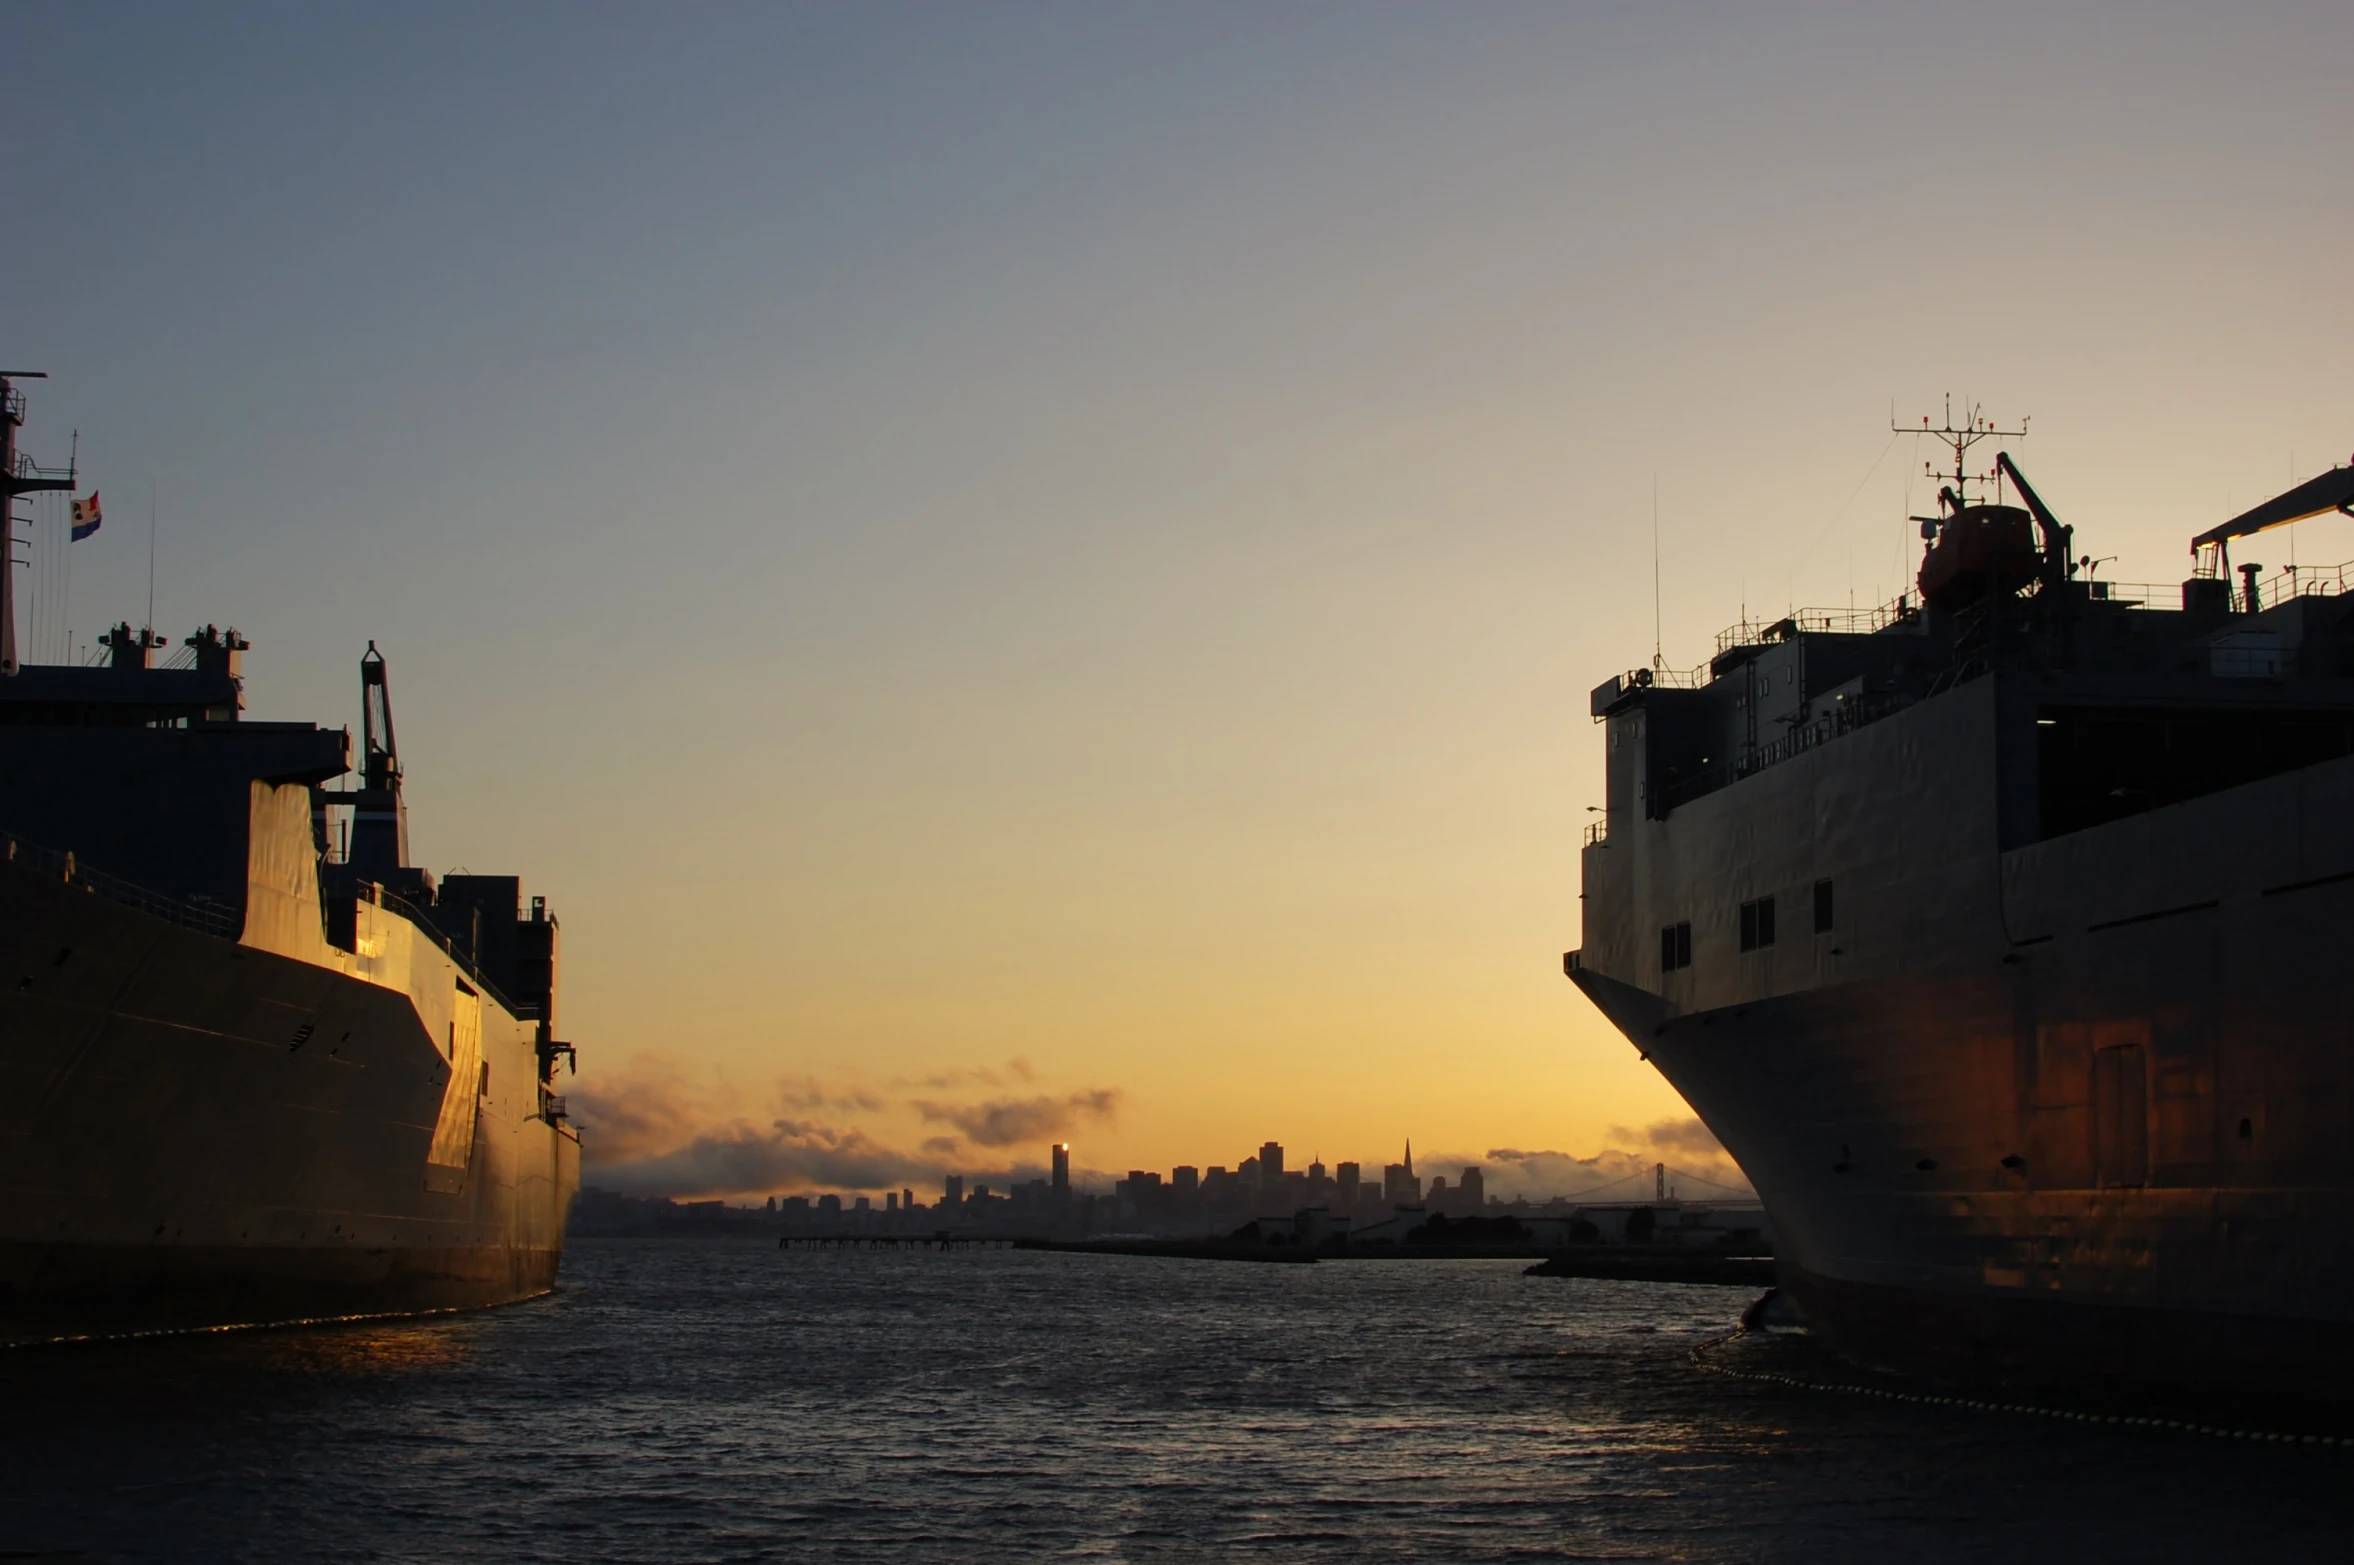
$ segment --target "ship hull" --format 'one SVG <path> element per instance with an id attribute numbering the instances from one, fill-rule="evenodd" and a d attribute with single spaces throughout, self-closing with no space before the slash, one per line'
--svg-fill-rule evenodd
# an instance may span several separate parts
<path id="1" fill-rule="evenodd" d="M 2290 1184 L 2252 1153 L 2243 1173 L 2215 1168 L 2211 1147 L 2237 1145 L 2237 1119 L 2209 1127 L 2199 1101 L 2145 1103 L 2162 1125 L 2153 1153 L 2200 1152 L 2201 1163 L 2155 1161 L 2134 1185 L 2103 1185 L 2097 1116 L 2040 1113 L 2033 1046 L 2014 1048 L 2016 986 L 1951 982 L 1877 994 L 1834 990 L 1667 1019 L 1653 996 L 1584 974 L 1584 987 L 1680 1092 L 1750 1176 L 1775 1223 L 1779 1276 L 1819 1335 L 1838 1351 L 1871 1367 L 1944 1379 L 2112 1389 L 2166 1387 L 2227 1395 L 2343 1399 L 2354 1392 L 2354 1251 L 2315 1238 L 2354 1228 L 2354 1189 L 2319 1157 Z M 2273 1074 L 2320 1086 L 2339 1070 L 2339 1051 L 2324 1032 L 2312 1043 L 2271 1053 Z M 2281 1153 L 2282 1128 L 2266 1126 L 2264 1153 Z M 2185 1007 L 2158 1007 L 2182 1028 Z M 2028 1038 L 2051 1034 L 2027 1014 Z"/>
<path id="2" fill-rule="evenodd" d="M 462 1309 L 524 1299 L 553 1287 L 578 1170 L 578 1140 L 547 1112 L 528 1025 L 479 994 L 441 950 L 404 920 L 364 907 L 361 961 L 318 944 L 315 896 L 309 901 L 314 961 L 202 933 L 13 864 L 0 865 L 0 1340 L 20 1341 Z"/>
<path id="3" fill-rule="evenodd" d="M 1869 1366 L 1953 1380 L 2349 1401 L 2354 1395 L 2354 1151 L 2354 1009 L 2347 1005 L 2344 934 L 2354 922 L 2354 759 L 2331 761 L 2094 829 L 2005 850 L 1970 801 L 1974 728 L 1992 713 L 1992 689 L 1848 738 L 1847 770 L 1914 780 L 1876 795 L 1806 756 L 1644 829 L 1662 834 L 1636 890 L 1657 909 L 1755 895 L 1742 884 L 1838 876 L 1837 921 L 1692 974 L 1635 980 L 1631 955 L 1571 975 L 1611 1021 L 1664 1074 L 1739 1163 L 1771 1212 L 1783 1280 L 1831 1347 Z M 1587 850 L 1589 896 L 1621 874 L 1639 839 Z M 1909 875 L 1876 846 L 1903 837 L 1876 809 L 1907 812 Z M 1759 874 L 1742 862 L 1776 854 L 1791 865 Z"/>
<path id="4" fill-rule="evenodd" d="M 2027 1388 L 2137 1395 L 2153 1389 L 2203 1397 L 2263 1401 L 2344 1401 L 2344 1388 L 2354 1377 L 2354 1358 L 2343 1322 L 2150 1305 L 2094 1304 L 1975 1291 L 1937 1291 L 1859 1283 L 1783 1263 L 1777 1273 L 1812 1329 L 1856 1362 L 1906 1375 L 1965 1385 L 1994 1383 Z"/>
<path id="5" fill-rule="evenodd" d="M 553 1291 L 561 1250 L 468 1246 L 329 1250 L 312 1246 L 182 1245 L 147 1250 L 128 1246 L 17 1243 L 0 1256 L 10 1281 L 15 1306 L 0 1322 L 6 1342 L 57 1341 L 155 1332 L 337 1321 L 467 1310 L 532 1298 Z"/>

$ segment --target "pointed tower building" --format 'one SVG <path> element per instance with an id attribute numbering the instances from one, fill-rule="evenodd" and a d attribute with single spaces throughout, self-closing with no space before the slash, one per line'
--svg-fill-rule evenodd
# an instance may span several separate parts
<path id="1" fill-rule="evenodd" d="M 1412 1206 L 1420 1204 L 1422 1196 L 1421 1183 L 1413 1172 L 1410 1137 L 1405 1142 L 1404 1163 L 1385 1166 L 1383 1183 L 1384 1199 L 1393 1206 Z"/>

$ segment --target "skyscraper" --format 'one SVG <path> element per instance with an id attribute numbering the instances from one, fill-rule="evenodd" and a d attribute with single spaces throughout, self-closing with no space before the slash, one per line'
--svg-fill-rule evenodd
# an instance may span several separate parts
<path id="1" fill-rule="evenodd" d="M 1353 1162 L 1342 1162 L 1336 1166 L 1335 1175 L 1338 1200 L 1341 1206 L 1353 1209 L 1357 1201 L 1361 1177 L 1360 1164 Z"/>
<path id="2" fill-rule="evenodd" d="M 950 1174 L 945 1177 L 943 1205 L 952 1208 L 962 1206 L 964 1197 L 964 1180 L 961 1174 Z"/>
<path id="3" fill-rule="evenodd" d="M 1051 1182 L 1053 1191 L 1057 1199 L 1067 1197 L 1069 1189 L 1069 1164 L 1070 1146 L 1064 1143 L 1056 1143 L 1052 1149 L 1052 1171 Z"/>
<path id="4" fill-rule="evenodd" d="M 1271 1140 L 1263 1145 L 1259 1153 L 1259 1177 L 1263 1186 L 1272 1187 L 1280 1183 L 1284 1170 L 1284 1148 L 1278 1143 Z"/>
<path id="5" fill-rule="evenodd" d="M 1484 1173 L 1480 1166 L 1468 1166 L 1463 1169 L 1458 1185 L 1461 1206 L 1465 1215 L 1477 1216 L 1482 1214 L 1485 1208 Z"/>

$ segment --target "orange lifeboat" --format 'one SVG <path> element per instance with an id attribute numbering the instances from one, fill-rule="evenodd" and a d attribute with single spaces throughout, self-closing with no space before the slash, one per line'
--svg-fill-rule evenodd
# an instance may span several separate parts
<path id="1" fill-rule="evenodd" d="M 2033 517 L 2028 510 L 2002 505 L 1965 506 L 1942 523 L 1936 540 L 1927 550 L 1917 580 L 1925 601 L 1944 611 L 1958 610 L 1995 592 L 2010 593 L 2038 579 L 2041 562 Z"/>

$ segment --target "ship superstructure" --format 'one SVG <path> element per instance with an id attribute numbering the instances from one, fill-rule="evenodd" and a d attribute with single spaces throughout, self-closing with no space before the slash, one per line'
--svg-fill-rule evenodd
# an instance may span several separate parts
<path id="1" fill-rule="evenodd" d="M 2178 586 L 2141 589 L 2103 581 L 2007 453 L 1975 484 L 1963 466 L 1970 446 L 1999 432 L 1975 417 L 1935 432 L 1954 444 L 1957 470 L 1925 532 L 1918 591 L 1871 615 L 1808 612 L 1732 628 L 1691 675 L 1646 668 L 1604 682 L 1590 703 L 1607 734 L 1606 812 L 1582 852 L 1584 944 L 1564 960 L 1571 978 L 1677 1088 L 1745 1170 L 1772 1214 L 1784 1282 L 1832 1345 L 1876 1365 L 1965 1375 L 2354 1395 L 2354 1023 L 2340 961 L 2354 925 L 2354 602 L 2346 569 L 2277 573 L 2229 561 L 2230 544 L 2279 523 L 2354 506 L 2354 468 L 2336 468 L 2194 540 L 2195 572 Z"/>
<path id="2" fill-rule="evenodd" d="M 163 639 L 124 623 L 101 639 L 105 661 L 85 667 L 0 662 L 0 1254 L 0 1341 L 407 1312 L 504 1302 L 552 1287 L 578 1173 L 578 1140 L 556 1092 L 558 924 L 511 876 L 432 876 L 408 864 L 385 664 L 372 643 L 362 664 L 365 745 L 358 788 L 332 786 L 352 770 L 347 731 L 243 717 L 243 636 L 206 625 L 159 668 Z M 23 401 L 4 380 L 13 434 Z"/>

